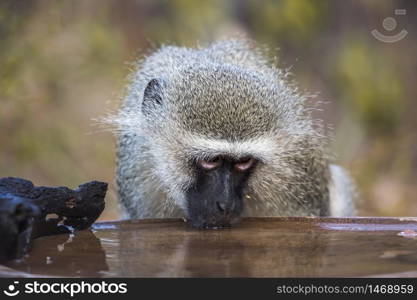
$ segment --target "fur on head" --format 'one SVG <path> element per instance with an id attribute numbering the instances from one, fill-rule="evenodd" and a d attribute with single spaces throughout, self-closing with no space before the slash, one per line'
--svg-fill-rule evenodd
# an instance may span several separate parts
<path id="1" fill-rule="evenodd" d="M 313 215 L 325 215 L 328 211 L 328 163 L 325 138 L 321 124 L 311 117 L 311 108 L 306 105 L 308 97 L 302 95 L 294 84 L 287 80 L 287 74 L 280 70 L 269 66 L 261 51 L 245 40 L 229 40 L 216 43 L 206 48 L 192 49 L 176 47 L 164 47 L 141 62 L 139 69 L 134 75 L 128 94 L 119 113 L 107 120 L 116 125 L 118 135 L 118 164 L 117 179 L 120 199 L 129 217 L 175 217 L 183 215 L 187 218 L 190 214 L 190 204 L 186 194 L 196 184 L 197 172 L 194 162 L 220 157 L 238 161 L 243 157 L 253 157 L 257 162 L 246 181 L 242 193 L 242 210 L 231 217 L 232 222 L 241 215 L 262 216 Z"/>

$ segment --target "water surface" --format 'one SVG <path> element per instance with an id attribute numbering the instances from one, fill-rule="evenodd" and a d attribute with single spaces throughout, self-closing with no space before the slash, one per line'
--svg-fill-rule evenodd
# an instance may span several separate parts
<path id="1" fill-rule="evenodd" d="M 213 230 L 198 230 L 191 228 L 181 220 L 174 219 L 164 220 L 142 220 L 96 223 L 91 230 L 83 231 L 70 235 L 47 236 L 35 240 L 32 251 L 23 259 L 6 263 L 8 268 L 30 274 L 54 276 L 101 277 L 282 277 L 357 276 L 417 276 L 417 238 L 403 233 L 417 232 L 417 219 L 412 218 L 249 218 L 229 229 Z"/>

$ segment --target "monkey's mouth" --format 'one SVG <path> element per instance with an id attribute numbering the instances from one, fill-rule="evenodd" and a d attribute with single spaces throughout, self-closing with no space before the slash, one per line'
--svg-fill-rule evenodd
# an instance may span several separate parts
<path id="1" fill-rule="evenodd" d="M 222 205 L 219 201 L 214 200 L 210 197 L 204 198 L 188 198 L 188 206 L 185 212 L 187 217 L 186 218 L 188 223 L 192 226 L 199 229 L 214 229 L 229 228 L 240 220 L 240 216 L 243 210 L 243 202 L 241 197 L 236 196 L 228 200 L 226 205 Z"/>
<path id="2" fill-rule="evenodd" d="M 229 215 L 231 216 L 223 216 L 219 218 L 219 216 L 203 217 L 203 216 L 191 218 L 186 218 L 187 223 L 191 225 L 193 227 L 199 229 L 224 229 L 231 228 L 232 226 L 240 221 L 241 217 L 237 215 L 232 215 L 234 216 Z"/>

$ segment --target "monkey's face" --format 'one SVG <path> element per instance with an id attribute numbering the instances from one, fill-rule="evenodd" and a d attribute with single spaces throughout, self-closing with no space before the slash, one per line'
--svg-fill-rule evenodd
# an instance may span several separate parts
<path id="1" fill-rule="evenodd" d="M 216 156 L 208 160 L 200 159 L 195 161 L 193 165 L 196 174 L 194 183 L 188 189 L 185 194 L 188 219 L 192 226 L 199 228 L 215 228 L 228 227 L 238 219 L 243 209 L 243 192 L 246 186 L 248 180 L 258 161 L 251 156 L 242 157 L 238 159 L 226 156 Z"/>
<path id="2" fill-rule="evenodd" d="M 269 100 L 276 96 L 273 89 L 266 90 L 260 81 L 256 81 L 251 74 L 235 74 L 233 70 L 213 70 L 213 76 L 207 76 L 207 69 L 193 71 L 191 76 L 180 79 L 176 82 L 152 79 L 145 88 L 142 106 L 144 136 L 148 136 L 149 153 L 153 156 L 152 166 L 155 170 L 154 174 L 169 199 L 182 209 L 186 217 L 192 225 L 199 228 L 218 227 L 226 227 L 237 220 L 242 213 L 244 205 L 244 193 L 251 188 L 252 182 L 251 178 L 255 178 L 257 165 L 270 161 L 271 153 L 275 153 L 276 146 L 274 137 L 276 132 L 283 123 L 277 121 L 278 117 Z"/>

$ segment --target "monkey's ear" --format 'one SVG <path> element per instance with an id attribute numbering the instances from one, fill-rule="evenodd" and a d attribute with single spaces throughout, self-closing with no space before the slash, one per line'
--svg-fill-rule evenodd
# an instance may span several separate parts
<path id="1" fill-rule="evenodd" d="M 153 79 L 151 80 L 150 80 L 146 87 L 144 91 L 144 96 L 142 104 L 142 111 L 145 115 L 146 114 L 157 107 L 158 106 L 162 105 L 162 99 L 163 93 L 162 88 L 162 84 L 161 80 L 157 79 Z"/>

